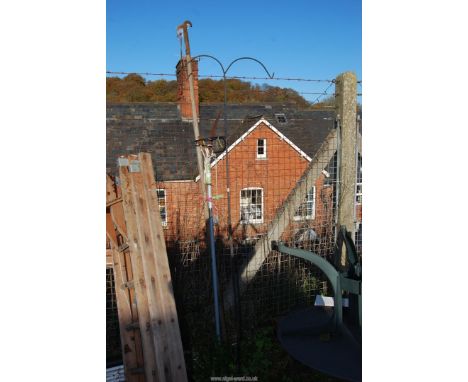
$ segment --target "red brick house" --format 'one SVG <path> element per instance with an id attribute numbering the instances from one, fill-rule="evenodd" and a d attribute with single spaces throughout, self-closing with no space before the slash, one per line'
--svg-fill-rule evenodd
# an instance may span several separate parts
<path id="1" fill-rule="evenodd" d="M 282 204 L 306 169 L 311 158 L 264 118 L 261 118 L 228 148 L 230 177 L 232 223 L 235 235 L 250 237 L 264 233 L 268 222 L 272 220 L 278 207 Z M 203 223 L 201 210 L 202 200 L 199 189 L 199 176 L 195 180 L 179 181 L 162 181 L 158 183 L 162 214 L 168 237 L 186 237 L 196 235 Z M 224 152 L 211 163 L 213 195 L 223 195 L 214 201 L 218 232 L 222 235 L 226 235 L 227 200 L 226 195 L 226 162 Z M 327 218 L 323 211 L 323 193 L 317 193 L 316 189 L 322 189 L 325 176 L 317 178 L 317 184 L 311 185 L 309 194 L 297 214 L 296 221 L 322 219 Z M 184 234 L 180 232 L 181 228 L 185 229 Z M 331 192 L 325 197 L 330 198 Z"/>
<path id="2" fill-rule="evenodd" d="M 303 174 L 312 158 L 334 126 L 334 110 L 301 110 L 293 104 L 281 103 L 227 105 L 227 132 L 232 222 L 235 237 L 246 238 L 262 235 L 280 207 Z M 183 66 L 178 63 L 179 103 L 140 103 L 107 105 L 107 172 L 118 176 L 116 163 L 119 156 L 140 151 L 151 152 L 157 181 L 161 213 L 166 230 L 166 240 L 187 240 L 198 236 L 204 231 L 203 200 L 200 191 L 196 159 L 188 83 Z M 294 223 L 298 228 L 305 223 L 320 235 L 320 228 L 332 219 L 332 208 L 333 188 L 330 181 L 335 176 L 333 163 L 323 164 L 324 174 L 318 176 L 314 184 L 307 185 L 309 191 L 294 219 Z M 227 233 L 226 224 L 227 205 L 226 184 L 226 163 L 225 152 L 216 157 L 212 163 L 212 186 L 215 210 L 216 229 L 218 234 L 225 237 Z M 194 80 L 201 136 L 207 137 L 222 108 L 221 104 L 198 104 L 197 66 L 195 65 Z M 221 119 L 217 134 L 223 135 L 223 123 Z"/>
<path id="3" fill-rule="evenodd" d="M 335 114 L 334 110 L 304 110 L 291 103 L 243 104 L 230 104 L 228 99 L 226 135 L 222 118 L 219 122 L 216 135 L 225 135 L 229 154 L 221 153 L 211 163 L 211 173 L 216 235 L 223 240 L 227 237 L 226 161 L 229 161 L 231 221 L 239 260 L 253 259 L 254 267 L 249 267 L 248 261 L 238 267 L 241 278 L 249 274 L 262 273 L 263 258 L 257 244 L 269 240 L 269 235 L 258 241 L 253 240 L 267 232 L 297 185 L 302 180 L 334 128 Z M 209 277 L 208 256 L 201 256 L 205 241 L 201 240 L 206 233 L 203 212 L 203 198 L 200 191 L 188 85 L 184 72 L 178 64 L 179 103 L 145 103 L 107 104 L 106 139 L 106 173 L 118 177 L 118 156 L 143 152 L 151 153 L 157 185 L 157 193 L 170 259 L 174 260 L 173 279 L 184 292 L 191 288 L 198 288 L 200 295 L 209 290 Z M 335 145 L 328 159 L 321 162 L 310 184 L 305 184 L 306 194 L 281 238 L 312 242 L 316 236 L 321 253 L 329 253 L 333 248 L 335 182 L 337 177 Z M 222 104 L 198 103 L 197 78 L 195 70 L 195 87 L 201 137 L 208 137 L 223 108 Z M 225 304 L 228 300 L 230 282 L 220 276 Z M 360 192 L 363 186 L 358 186 L 356 215 L 357 221 L 361 221 Z M 267 262 L 269 267 L 278 260 L 277 274 L 284 265 L 279 263 L 280 257 Z M 228 256 L 220 256 L 219 269 L 228 263 Z M 298 272 L 306 272 L 303 268 L 297 266 Z M 207 284 L 201 282 L 206 273 Z M 230 252 L 224 249 L 218 256 Z M 227 265 L 224 274 L 229 276 Z M 113 277 L 110 269 L 107 277 Z"/>

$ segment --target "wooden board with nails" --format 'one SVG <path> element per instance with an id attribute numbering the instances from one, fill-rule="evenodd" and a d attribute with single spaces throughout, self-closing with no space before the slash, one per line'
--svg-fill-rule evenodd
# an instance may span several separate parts
<path id="1" fill-rule="evenodd" d="M 117 244 L 118 248 L 113 248 L 114 269 L 119 272 L 116 277 L 116 294 L 120 296 L 119 317 L 122 313 L 121 332 L 138 331 L 144 361 L 142 366 L 138 361 L 138 349 L 132 350 L 134 358 L 123 356 L 128 380 L 134 381 L 135 374 L 129 373 L 130 370 L 144 372 L 144 381 L 188 381 L 173 290 L 162 225 L 160 216 L 151 156 L 141 152 L 138 156 L 130 154 L 127 158 L 130 165 L 123 165 L 118 168 L 121 182 L 120 188 L 115 187 L 116 193 L 108 192 L 114 189 L 108 185 L 107 212 L 111 215 L 107 219 L 107 231 L 108 240 L 113 247 Z M 128 244 L 124 254 L 118 250 Z M 134 365 L 138 367 L 131 367 L 126 363 Z M 117 233 L 113 234 L 112 227 Z"/>
<path id="2" fill-rule="evenodd" d="M 115 295 L 117 304 L 123 362 L 127 381 L 132 382 L 145 382 L 145 376 L 140 374 L 135 374 L 130 371 L 139 369 L 144 363 L 141 347 L 141 341 L 139 328 L 131 330 L 126 330 L 127 326 L 132 324 L 138 317 L 136 310 L 134 309 L 135 301 L 135 297 L 133 291 L 121 287 L 126 283 L 134 280 L 131 271 L 130 256 L 129 258 L 128 250 L 122 251 L 118 249 L 122 247 L 123 242 L 126 238 L 126 229 L 124 235 L 121 229 L 121 225 L 126 223 L 122 219 L 118 219 L 117 222 L 113 219 L 113 213 L 115 209 L 122 210 L 122 201 L 118 194 L 118 189 L 111 178 L 107 175 L 106 180 L 106 232 L 108 247 L 106 250 L 106 265 L 112 267 L 115 281 Z M 121 216 L 118 212 L 117 216 Z"/>

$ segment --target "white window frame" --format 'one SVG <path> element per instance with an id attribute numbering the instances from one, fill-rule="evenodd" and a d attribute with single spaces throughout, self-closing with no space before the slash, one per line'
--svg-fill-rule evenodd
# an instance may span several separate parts
<path id="1" fill-rule="evenodd" d="M 358 183 L 356 183 L 356 205 L 362 205 L 362 182 Z"/>
<path id="2" fill-rule="evenodd" d="M 257 140 L 257 159 L 266 159 L 267 157 L 267 140 L 264 138 L 260 138 L 258 139 Z M 259 141 L 263 141 L 263 154 L 259 154 Z"/>
<path id="3" fill-rule="evenodd" d="M 161 222 L 163 227 L 167 227 L 167 215 L 168 211 L 167 206 L 167 198 L 166 189 L 165 189 L 160 188 L 156 189 L 156 194 L 158 202 L 159 209 L 161 218 Z M 164 192 L 164 205 L 165 206 L 161 206 L 160 204 L 160 200 L 162 200 L 163 198 L 160 198 L 158 194 L 158 193 L 162 191 Z M 161 215 L 161 211 L 164 207 L 165 210 L 165 216 L 163 220 L 163 217 Z"/>
<path id="4" fill-rule="evenodd" d="M 264 219 L 264 195 L 263 188 L 259 187 L 248 187 L 240 190 L 240 211 L 239 209 L 240 215 L 240 223 L 243 224 L 256 224 L 263 223 Z M 242 215 L 243 207 L 250 207 L 253 206 L 257 205 L 257 206 L 261 205 L 261 218 L 256 218 L 245 220 L 242 219 Z M 261 204 L 257 203 L 253 204 L 251 202 L 252 193 L 250 193 L 250 203 L 247 204 L 243 201 L 242 194 L 243 191 L 257 191 L 260 190 L 261 192 Z"/>
<path id="5" fill-rule="evenodd" d="M 362 205 L 362 159 L 360 155 L 358 153 L 358 164 L 356 180 L 355 199 L 356 205 Z"/>
<path id="6" fill-rule="evenodd" d="M 305 199 L 295 213 L 294 218 L 294 220 L 298 221 L 301 220 L 311 220 L 315 219 L 316 199 L 316 187 L 314 186 L 309 189 L 309 190 Z M 311 210 L 311 214 L 307 214 L 308 208 L 308 203 L 312 204 Z M 301 208 L 304 209 L 305 207 L 306 215 L 303 215 L 299 212 Z M 312 195 L 311 193 L 312 190 Z"/>

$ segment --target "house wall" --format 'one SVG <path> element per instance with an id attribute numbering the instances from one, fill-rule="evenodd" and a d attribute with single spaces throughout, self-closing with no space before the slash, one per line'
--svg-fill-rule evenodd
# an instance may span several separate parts
<path id="1" fill-rule="evenodd" d="M 164 228 L 164 232 L 167 241 L 182 240 L 191 240 L 198 237 L 203 234 L 204 227 L 203 214 L 203 202 L 198 183 L 193 181 L 170 181 L 168 182 L 157 182 L 157 188 L 165 189 L 166 193 L 166 202 L 167 224 Z"/>
<path id="2" fill-rule="evenodd" d="M 362 204 L 358 204 L 356 207 L 356 219 L 358 222 L 362 222 Z"/>
<path id="3" fill-rule="evenodd" d="M 305 170 L 309 162 L 303 157 L 266 125 L 262 123 L 247 136 L 244 141 L 238 144 L 229 154 L 232 224 L 235 236 L 251 237 L 265 232 L 268 224 L 273 218 L 277 208 L 281 205 Z M 263 189 L 263 223 L 257 224 L 240 224 L 240 195 L 242 188 L 257 187 Z M 214 168 L 212 173 L 214 194 L 226 194 L 226 161 L 224 157 Z M 219 216 L 222 223 L 226 222 L 227 208 L 227 201 L 225 195 L 217 204 Z M 257 139 L 266 139 L 266 159 L 257 159 Z M 223 233 L 226 228 L 224 224 L 220 224 L 219 228 Z"/>
<path id="4" fill-rule="evenodd" d="M 265 233 L 269 222 L 273 219 L 277 209 L 283 203 L 306 169 L 309 163 L 304 157 L 267 126 L 262 123 L 253 131 L 229 153 L 230 186 L 231 192 L 231 212 L 234 237 L 241 238 L 251 237 Z M 186 182 L 158 182 L 158 187 L 166 190 L 167 217 L 168 222 L 165 232 L 167 240 L 189 240 L 203 235 L 204 225 L 202 212 L 203 202 L 197 182 L 190 181 Z M 226 161 L 224 157 L 212 169 L 212 191 L 214 198 L 214 217 L 220 222 L 216 226 L 217 234 L 227 238 Z M 257 187 L 263 189 L 263 223 L 249 224 L 240 223 L 240 195 L 242 188 Z M 322 227 L 329 227 L 332 216 L 331 200 L 333 192 L 331 186 L 324 186 L 324 178 L 322 174 L 316 181 L 316 207 L 313 225 L 320 235 Z M 257 159 L 257 139 L 266 139 L 266 159 Z M 291 228 L 299 228 L 305 222 L 295 221 Z M 306 225 L 310 226 L 310 219 Z"/>

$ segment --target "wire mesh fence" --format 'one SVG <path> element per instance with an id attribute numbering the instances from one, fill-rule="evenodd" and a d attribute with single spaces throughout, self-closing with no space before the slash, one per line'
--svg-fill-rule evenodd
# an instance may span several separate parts
<path id="1" fill-rule="evenodd" d="M 108 366 L 112 366 L 122 362 L 121 347 L 117 304 L 115 292 L 115 287 L 114 276 L 112 267 L 106 267 L 106 362 Z"/>
<path id="2" fill-rule="evenodd" d="M 312 251 L 325 258 L 331 257 L 335 248 L 335 240 L 337 205 L 337 141 L 334 112 L 315 110 L 297 112 L 293 109 L 271 106 L 260 109 L 234 105 L 228 107 L 225 132 L 230 150 L 217 155 L 211 162 L 211 176 L 215 230 L 215 243 L 218 266 L 223 338 L 229 343 L 235 344 L 266 326 L 272 327 L 278 318 L 294 309 L 312 305 L 316 295 L 330 295 L 332 291 L 325 277 L 320 270 L 306 261 L 272 250 L 272 241 L 282 241 L 287 245 Z M 127 145 L 127 151 L 144 151 L 152 153 L 157 183 L 157 194 L 166 242 L 179 321 L 189 374 L 193 374 L 203 358 L 201 354 L 211 346 L 215 333 L 213 299 L 208 233 L 204 214 L 205 202 L 200 187 L 201 177 L 196 177 L 195 146 L 190 122 L 179 122 L 162 121 L 152 115 L 149 106 L 144 104 L 116 112 L 127 113 L 125 123 L 116 120 L 116 139 L 122 141 L 126 134 L 132 137 L 133 146 Z M 200 109 L 200 123 L 202 134 L 208 134 L 222 105 L 211 105 Z M 164 133 L 171 137 L 170 163 L 160 160 L 160 154 L 170 146 L 163 147 L 160 141 L 150 145 L 147 139 Z M 356 231 L 356 245 L 361 253 L 361 230 Z M 164 105 L 164 115 L 171 115 L 170 106 Z M 143 117 L 133 118 L 132 114 L 141 113 Z M 130 126 L 128 133 L 124 132 L 125 126 Z"/>
<path id="3" fill-rule="evenodd" d="M 216 244 L 224 336 L 235 342 L 241 332 L 245 334 L 295 308 L 313 304 L 316 294 L 327 294 L 329 290 L 325 277 L 316 267 L 300 259 L 271 250 L 271 240 L 282 240 L 288 245 L 310 250 L 324 257 L 330 256 L 334 248 L 336 168 L 336 138 L 333 126 L 333 119 L 329 119 L 321 138 L 308 153 L 299 148 L 304 142 L 293 143 L 286 132 L 293 129 L 296 122 L 292 119 L 280 122 L 276 119 L 256 119 L 241 123 L 242 128 L 231 123 L 228 136 L 233 137 L 228 144 L 232 146 L 228 154 L 228 168 L 225 154 L 220 154 L 212 163 L 211 173 L 213 196 Z M 207 233 L 203 212 L 205 206 L 198 180 L 157 181 L 157 186 L 168 251 L 173 277 L 173 283 L 185 348 L 197 348 L 197 344 L 214 335 L 213 293 Z M 232 251 L 229 239 L 228 212 L 232 215 Z M 241 293 L 237 301 L 233 296 L 236 283 Z M 155 173 L 162 173 L 155 161 Z M 181 161 L 175 167 L 182 167 L 186 164 Z M 237 322 L 241 318 L 242 326 Z M 228 205 L 228 188 L 230 201 Z"/>

